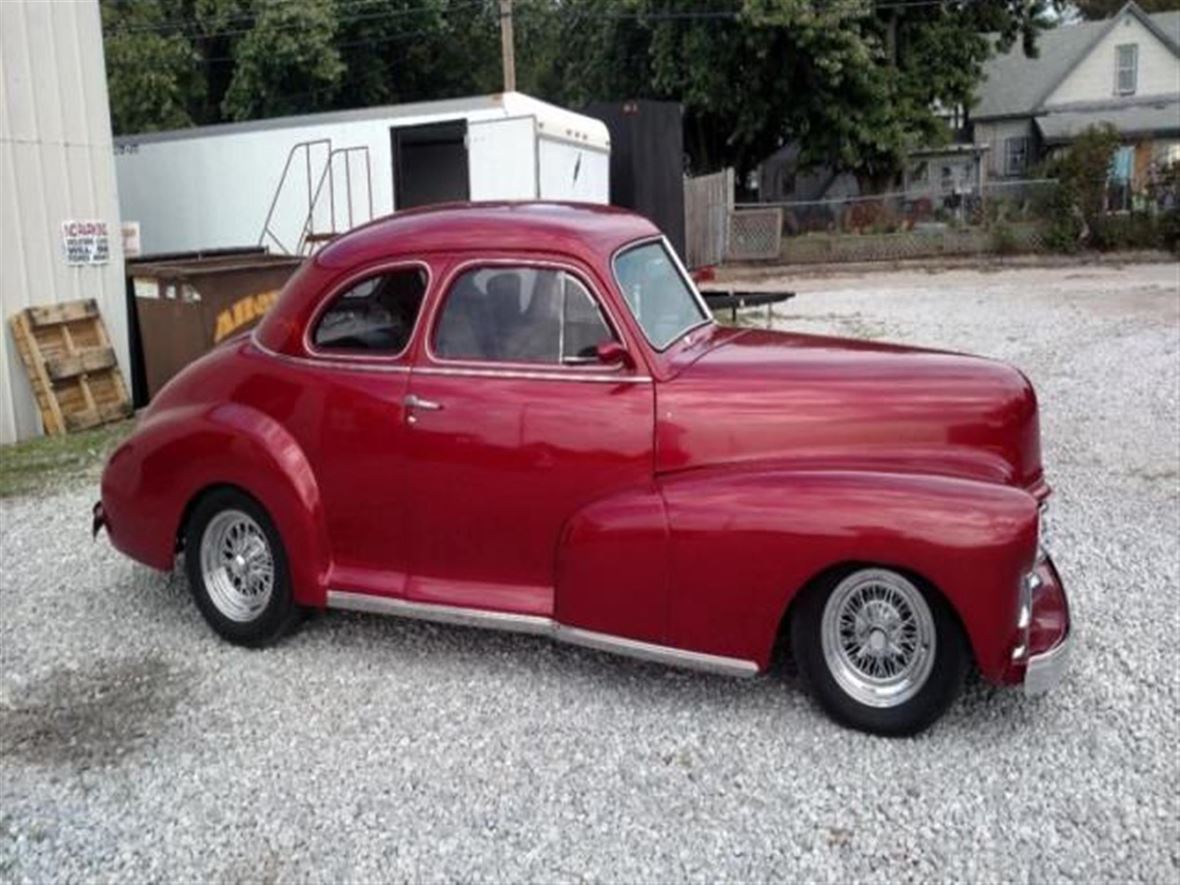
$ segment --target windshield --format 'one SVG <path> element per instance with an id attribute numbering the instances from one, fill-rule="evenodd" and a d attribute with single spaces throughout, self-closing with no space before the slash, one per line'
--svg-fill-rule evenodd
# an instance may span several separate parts
<path id="1" fill-rule="evenodd" d="M 663 350 L 690 329 L 702 324 L 709 317 L 662 242 L 654 241 L 632 247 L 618 254 L 614 262 L 615 275 L 628 307 L 652 345 L 658 350 Z"/>

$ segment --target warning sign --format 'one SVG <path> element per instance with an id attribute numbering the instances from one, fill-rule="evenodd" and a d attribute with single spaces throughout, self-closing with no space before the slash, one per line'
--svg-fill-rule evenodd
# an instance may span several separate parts
<path id="1" fill-rule="evenodd" d="M 87 265 L 101 265 L 109 262 L 109 240 L 108 223 L 100 220 L 80 220 L 62 222 L 62 236 L 63 248 L 67 264 L 72 266 Z"/>

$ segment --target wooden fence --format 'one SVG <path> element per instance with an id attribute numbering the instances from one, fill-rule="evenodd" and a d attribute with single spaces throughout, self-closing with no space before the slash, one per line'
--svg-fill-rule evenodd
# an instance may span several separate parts
<path id="1" fill-rule="evenodd" d="M 691 268 L 720 264 L 726 257 L 728 243 L 729 217 L 733 209 L 734 169 L 726 169 L 717 173 L 695 177 L 686 177 L 684 184 L 686 264 Z"/>

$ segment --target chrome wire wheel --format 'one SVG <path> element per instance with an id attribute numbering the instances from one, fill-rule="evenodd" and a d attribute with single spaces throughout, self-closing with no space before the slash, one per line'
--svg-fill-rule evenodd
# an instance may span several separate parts
<path id="1" fill-rule="evenodd" d="M 274 589 L 274 560 L 266 534 L 255 520 L 240 510 L 229 509 L 217 513 L 208 523 L 201 537 L 200 550 L 201 576 L 210 600 L 220 613 L 232 621 L 246 623 L 253 621 L 266 609 Z"/>
<path id="2" fill-rule="evenodd" d="M 825 662 L 833 678 L 844 692 L 855 701 L 876 708 L 896 707 L 914 697 L 929 680 L 936 656 L 936 632 L 934 618 L 926 599 L 915 585 L 897 573 L 881 569 L 870 569 L 857 572 L 842 580 L 831 593 L 823 610 L 821 625 L 821 643 Z"/>

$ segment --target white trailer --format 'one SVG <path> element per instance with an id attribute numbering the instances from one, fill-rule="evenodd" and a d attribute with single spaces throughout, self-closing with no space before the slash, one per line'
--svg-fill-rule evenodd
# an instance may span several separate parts
<path id="1" fill-rule="evenodd" d="M 550 199 L 606 203 L 609 199 L 609 135 L 605 123 L 517 93 L 503 94 L 246 122 L 121 137 L 115 140 L 117 182 L 122 218 L 139 224 L 144 254 L 262 245 L 283 253 L 302 254 L 345 230 L 398 209 L 456 200 L 509 200 Z"/>

